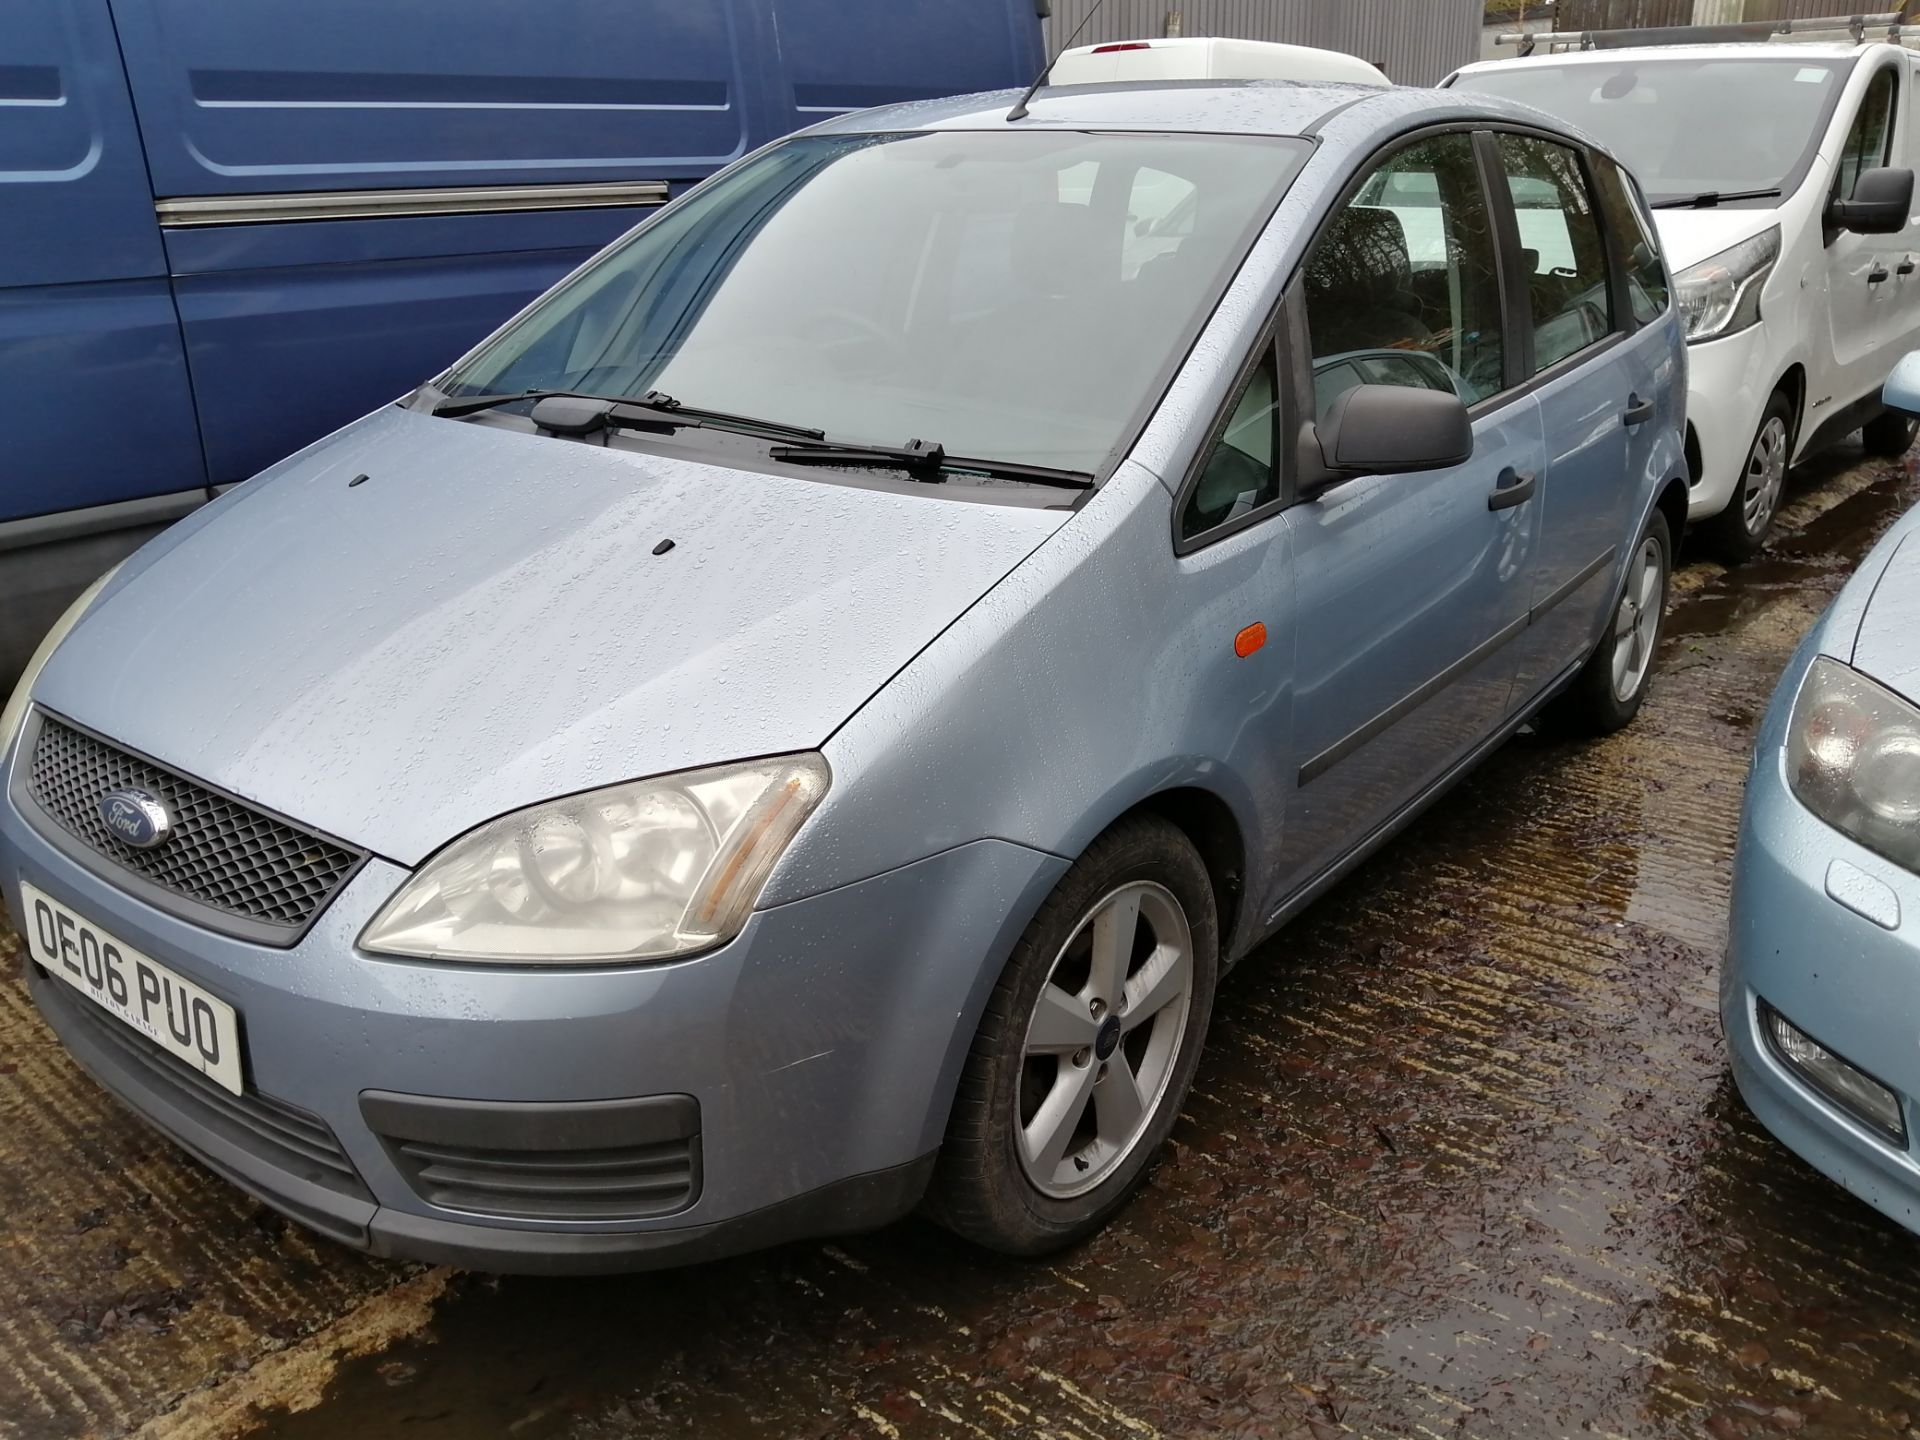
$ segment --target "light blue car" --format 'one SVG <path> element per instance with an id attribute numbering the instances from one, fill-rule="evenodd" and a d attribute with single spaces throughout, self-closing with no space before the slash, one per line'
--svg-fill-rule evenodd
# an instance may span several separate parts
<path id="1" fill-rule="evenodd" d="M 1911 1230 L 1920 1231 L 1920 1162 L 1911 1149 L 1920 1098 L 1920 747 L 1920 620 L 1920 508 L 1889 529 L 1802 643 L 1785 671 L 1761 728 L 1748 785 L 1736 862 L 1729 948 L 1721 979 L 1722 1024 L 1737 1086 L 1755 1115 L 1784 1143 L 1822 1172 Z M 1883 402 L 1892 410 L 1920 415 L 1920 351 L 1904 358 L 1884 385 Z"/>
<path id="2" fill-rule="evenodd" d="M 1624 725 L 1644 698 L 1685 498 L 1682 334 L 1644 207 L 1613 160 L 1528 110 L 1462 92 L 1209 81 L 1103 84 L 908 106 L 836 119 L 748 158 L 650 219 L 418 392 L 282 462 L 155 540 L 72 608 L 1 719 L 0 888 L 25 940 L 32 993 L 67 1047 L 102 1083 L 212 1168 L 314 1229 L 372 1251 L 500 1269 L 589 1270 L 662 1264 L 887 1222 L 919 1206 L 1002 1252 L 1036 1254 L 1088 1235 L 1123 1204 L 1173 1126 L 1198 1064 L 1218 977 L 1529 718 L 1589 733 Z M 1511 190 L 1550 188 L 1564 243 L 1547 263 L 1518 237 Z M 1354 199 L 1381 173 L 1418 178 L 1419 216 Z M 1317 359 L 1362 355 L 1343 387 Z"/>

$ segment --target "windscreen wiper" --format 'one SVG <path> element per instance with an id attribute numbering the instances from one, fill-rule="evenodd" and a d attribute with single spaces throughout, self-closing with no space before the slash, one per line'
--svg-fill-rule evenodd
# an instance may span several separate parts
<path id="1" fill-rule="evenodd" d="M 1652 204 L 1651 208 L 1656 210 L 1692 208 L 1697 209 L 1712 208 L 1726 202 L 1763 198 L 1779 197 L 1782 192 L 1778 187 L 1733 191 L 1710 191 L 1688 196 L 1659 201 Z"/>
<path id="2" fill-rule="evenodd" d="M 684 406 L 672 397 L 653 392 L 637 400 L 626 397 L 603 396 L 571 391 L 535 389 L 516 393 L 456 397 L 440 400 L 429 413 L 442 418 L 460 418 L 517 401 L 535 401 L 533 420 L 540 427 L 558 434 L 583 435 L 605 428 L 628 428 L 663 431 L 685 428 L 708 428 L 813 441 L 823 440 L 824 431 L 760 418 Z"/>
<path id="3" fill-rule="evenodd" d="M 769 451 L 772 459 L 791 463 L 898 469 L 919 480 L 937 484 L 952 474 L 974 474 L 1074 489 L 1092 489 L 1094 476 L 1086 472 L 1012 462 L 951 456 L 942 445 L 915 439 L 905 446 L 865 446 L 831 443 L 776 446 Z"/>

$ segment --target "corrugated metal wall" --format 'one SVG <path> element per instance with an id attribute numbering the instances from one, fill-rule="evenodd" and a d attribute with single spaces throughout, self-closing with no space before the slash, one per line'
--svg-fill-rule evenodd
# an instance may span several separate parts
<path id="1" fill-rule="evenodd" d="M 1395 83 L 1432 85 L 1461 65 L 1478 59 L 1484 0 L 1107 0 L 1076 43 L 1084 44 L 1176 34 L 1272 40 L 1346 51 L 1379 65 Z M 1052 0 L 1053 17 L 1048 23 L 1050 52 L 1058 50 L 1092 10 L 1096 0 Z"/>

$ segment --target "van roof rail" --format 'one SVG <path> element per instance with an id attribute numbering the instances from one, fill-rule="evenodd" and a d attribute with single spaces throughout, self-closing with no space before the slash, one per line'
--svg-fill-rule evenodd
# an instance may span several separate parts
<path id="1" fill-rule="evenodd" d="M 1768 41 L 1783 37 L 1812 37 L 1846 34 L 1855 45 L 1882 39 L 1903 44 L 1902 12 L 1897 11 L 1722 24 L 1577 31 L 1504 32 L 1495 36 L 1496 45 L 1516 45 L 1520 56 L 1532 55 L 1542 43 L 1549 54 L 1566 51 L 1623 48 L 1629 46 L 1708 44 Z"/>

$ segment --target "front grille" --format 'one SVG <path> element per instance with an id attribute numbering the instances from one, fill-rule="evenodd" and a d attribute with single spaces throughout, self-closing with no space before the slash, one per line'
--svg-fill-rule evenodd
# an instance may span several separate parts
<path id="1" fill-rule="evenodd" d="M 220 915 L 282 933 L 281 943 L 290 943 L 346 883 L 365 856 L 318 836 L 43 714 L 29 768 L 27 794 L 48 817 L 99 855 L 166 892 L 218 914 L 196 917 L 218 929 Z M 154 850 L 139 850 L 124 844 L 109 831 L 97 808 L 101 795 L 122 787 L 143 789 L 159 797 L 174 818 L 174 836 Z"/>
<path id="2" fill-rule="evenodd" d="M 400 1169 L 424 1200 L 444 1208 L 502 1217 L 578 1221 L 638 1220 L 668 1215 L 687 1208 L 697 1196 L 699 1181 L 699 1136 L 615 1149 L 564 1151 L 496 1150 L 409 1140 L 388 1140 Z"/>
<path id="3" fill-rule="evenodd" d="M 59 981 L 50 977 L 39 982 L 37 1000 L 59 1030 L 78 1030 L 151 1089 L 164 1093 L 168 1100 L 207 1129 L 266 1164 L 342 1196 L 370 1202 L 372 1197 L 328 1126 L 312 1114 L 254 1092 L 238 1096 L 175 1058 Z"/>

